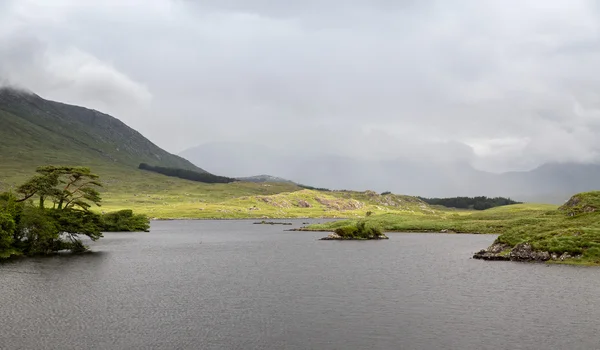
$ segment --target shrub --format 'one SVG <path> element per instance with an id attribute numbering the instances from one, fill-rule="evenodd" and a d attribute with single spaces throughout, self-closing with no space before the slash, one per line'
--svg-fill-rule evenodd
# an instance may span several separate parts
<path id="1" fill-rule="evenodd" d="M 344 227 L 337 228 L 334 232 L 343 238 L 354 238 L 354 234 L 358 231 L 357 230 L 356 226 L 342 226 Z"/>
<path id="2" fill-rule="evenodd" d="M 144 231 L 148 231 L 150 227 L 149 222 L 149 218 L 145 215 L 140 214 L 134 215 L 133 210 L 128 209 L 109 213 L 103 214 L 101 218 L 101 230 L 105 232 L 125 232 Z"/>
<path id="3" fill-rule="evenodd" d="M 363 220 L 361 220 L 354 225 L 350 225 L 337 228 L 334 232 L 344 239 L 376 239 L 384 236 L 381 227 L 368 222 Z"/>
<path id="4" fill-rule="evenodd" d="M 13 234 L 15 230 L 16 226 L 12 217 L 9 215 L 0 211 L 0 252 L 9 250 L 13 241 Z"/>

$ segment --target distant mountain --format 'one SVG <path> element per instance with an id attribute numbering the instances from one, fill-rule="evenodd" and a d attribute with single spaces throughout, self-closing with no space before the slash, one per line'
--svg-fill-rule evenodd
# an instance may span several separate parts
<path id="1" fill-rule="evenodd" d="M 11 88 L 0 88 L 0 180 L 23 173 L 31 173 L 36 166 L 46 164 L 62 164 L 85 165 L 103 169 L 112 167 L 135 168 L 142 162 L 155 165 L 180 168 L 201 172 L 205 171 L 181 157 L 169 153 L 154 144 L 139 133 L 112 116 L 90 109 L 47 100 L 33 93 Z"/>
<path id="2" fill-rule="evenodd" d="M 269 173 L 299 183 L 334 189 L 371 190 L 380 192 L 385 191 L 410 195 L 429 197 L 478 196 L 501 196 L 523 201 L 536 201 L 561 204 L 574 193 L 600 189 L 600 165 L 567 163 L 561 164 L 545 164 L 534 170 L 499 174 L 477 170 L 465 162 L 424 162 L 400 158 L 385 161 L 365 160 L 333 155 L 307 156 L 287 155 L 266 146 L 249 145 L 238 143 L 214 143 L 196 147 L 181 153 L 191 161 L 227 174 L 250 173 Z"/>
<path id="3" fill-rule="evenodd" d="M 183 151 L 178 154 L 195 164 L 210 164 L 207 168 L 216 173 L 231 176 L 243 177 L 249 174 L 271 174 L 274 176 L 281 176 L 273 171 L 277 168 L 274 163 L 284 160 L 285 156 L 272 148 L 260 145 L 243 143 L 227 142 L 216 142 L 214 143 L 209 143 Z"/>
<path id="4" fill-rule="evenodd" d="M 288 180 L 282 178 L 269 175 L 255 175 L 257 176 L 241 177 L 235 178 L 238 180 L 247 182 L 264 183 L 270 182 L 285 183 L 293 183 L 292 181 Z"/>

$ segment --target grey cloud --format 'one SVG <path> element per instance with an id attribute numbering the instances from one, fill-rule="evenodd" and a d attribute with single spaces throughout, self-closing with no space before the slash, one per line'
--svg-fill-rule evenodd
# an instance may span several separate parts
<path id="1" fill-rule="evenodd" d="M 311 1 L 301 2 L 245 1 L 89 1 L 85 7 L 75 0 L 57 0 L 63 7 L 51 7 L 46 0 L 11 1 L 0 19 L 10 18 L 13 10 L 21 20 L 0 26 L 0 68 L 10 62 L 10 77 L 49 98 L 96 107 L 116 115 L 170 151 L 179 151 L 198 144 L 220 141 L 250 142 L 277 147 L 299 155 L 323 153 L 369 159 L 394 159 L 400 157 L 434 162 L 451 161 L 468 162 L 479 168 L 497 171 L 525 169 L 550 161 L 598 161 L 600 144 L 596 139 L 599 121 L 600 77 L 595 71 L 600 58 L 598 5 L 593 1 L 521 1 L 510 6 L 500 1 Z M 44 5 L 44 16 L 37 15 Z"/>

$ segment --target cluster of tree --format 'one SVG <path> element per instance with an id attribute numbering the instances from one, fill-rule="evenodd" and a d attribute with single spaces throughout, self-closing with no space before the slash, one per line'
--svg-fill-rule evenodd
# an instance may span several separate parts
<path id="1" fill-rule="evenodd" d="M 178 168 L 174 168 L 154 166 L 144 163 L 139 164 L 139 169 L 150 171 L 162 174 L 167 176 L 176 177 L 184 179 L 198 182 L 209 183 L 229 183 L 237 181 L 237 179 L 214 175 L 209 173 L 202 173 L 190 170 Z"/>
<path id="2" fill-rule="evenodd" d="M 130 211 L 124 211 L 102 215 L 89 211 L 92 205 L 100 205 L 101 199 L 98 189 L 101 185 L 96 174 L 91 173 L 90 169 L 85 167 L 46 166 L 37 168 L 36 175 L 17 188 L 15 192 L 0 193 L 0 259 L 16 255 L 25 255 L 48 254 L 63 250 L 81 252 L 88 249 L 78 237 L 86 236 L 95 241 L 102 237 L 102 232 L 113 231 L 147 231 L 149 227 L 149 219 L 142 215 L 135 215 Z"/>
<path id="3" fill-rule="evenodd" d="M 331 190 L 327 188 L 320 188 L 306 185 L 298 184 L 298 187 L 305 189 L 317 191 L 327 192 L 331 192 Z"/>
<path id="4" fill-rule="evenodd" d="M 462 197 L 440 198 L 428 198 L 418 197 L 423 201 L 431 205 L 441 205 L 446 207 L 467 209 L 482 210 L 500 206 L 515 204 L 520 204 L 520 203 L 509 198 L 497 197 L 492 198 L 484 196 L 479 196 L 477 197 Z"/>

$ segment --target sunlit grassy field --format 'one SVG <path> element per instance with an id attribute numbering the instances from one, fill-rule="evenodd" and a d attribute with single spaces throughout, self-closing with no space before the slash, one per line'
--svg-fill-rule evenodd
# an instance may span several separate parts
<path id="1" fill-rule="evenodd" d="M 576 195 L 567 203 L 560 207 L 542 204 L 520 204 L 494 208 L 483 211 L 464 211 L 453 213 L 449 211 L 441 211 L 434 214 L 421 216 L 389 214 L 371 216 L 363 220 L 381 226 L 385 231 L 418 232 L 454 232 L 500 234 L 495 243 L 503 243 L 513 247 L 518 244 L 529 243 L 535 251 L 542 251 L 559 254 L 568 253 L 580 258 L 554 262 L 561 263 L 592 265 L 600 265 L 600 192 L 589 192 Z M 356 222 L 356 220 L 344 220 L 330 223 L 308 226 L 306 230 L 319 230 L 330 231 Z"/>
<path id="2" fill-rule="evenodd" d="M 225 219 L 248 218 L 342 218 L 365 217 L 369 211 L 373 214 L 396 213 L 401 215 L 420 216 L 441 213 L 441 209 L 433 209 L 415 197 L 390 194 L 383 196 L 373 192 L 325 191 L 308 190 L 291 183 L 264 183 L 238 182 L 226 184 L 207 184 L 162 175 L 125 166 L 108 166 L 102 163 L 98 164 L 78 162 L 86 166 L 90 166 L 94 172 L 100 175 L 103 185 L 101 207 L 92 209 L 103 212 L 108 212 L 123 209 L 133 209 L 136 213 L 145 214 L 154 219 Z M 3 165 L 0 163 L 0 191 L 10 190 L 34 175 L 36 165 L 20 164 L 22 170 L 14 172 L 14 166 L 3 171 Z"/>
<path id="3" fill-rule="evenodd" d="M 557 206 L 544 204 L 517 204 L 503 207 L 499 207 L 481 211 L 462 210 L 458 211 L 448 209 L 436 211 L 427 215 L 413 215 L 390 213 L 368 217 L 367 220 L 379 225 L 386 231 L 411 232 L 441 232 L 501 234 L 514 227 L 532 224 L 545 220 L 545 215 L 556 210 Z M 351 223 L 344 221 L 339 221 L 333 223 L 309 226 L 309 230 L 331 230 Z"/>

